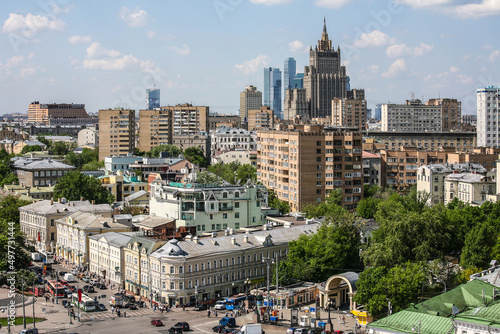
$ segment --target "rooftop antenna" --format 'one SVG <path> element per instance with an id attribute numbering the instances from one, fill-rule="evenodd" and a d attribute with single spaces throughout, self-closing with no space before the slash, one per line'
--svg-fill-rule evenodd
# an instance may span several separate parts
<path id="1" fill-rule="evenodd" d="M 415 92 L 413 91 L 410 92 L 411 98 L 413 101 L 415 98 Z"/>

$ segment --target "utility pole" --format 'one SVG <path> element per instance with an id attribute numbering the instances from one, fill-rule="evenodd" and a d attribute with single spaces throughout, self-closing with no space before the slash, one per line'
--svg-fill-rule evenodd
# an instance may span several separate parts
<path id="1" fill-rule="evenodd" d="M 278 265 L 279 261 L 278 252 L 276 252 L 276 293 L 280 292 L 279 291 L 279 283 L 278 276 L 279 274 L 278 269 Z"/>
<path id="2" fill-rule="evenodd" d="M 267 306 L 266 311 L 267 317 L 267 321 L 269 321 L 270 317 L 270 306 L 271 308 L 270 299 L 270 293 L 269 289 L 270 281 L 270 265 L 273 264 L 274 264 L 274 259 L 269 257 L 262 259 L 262 262 L 267 264 Z"/>

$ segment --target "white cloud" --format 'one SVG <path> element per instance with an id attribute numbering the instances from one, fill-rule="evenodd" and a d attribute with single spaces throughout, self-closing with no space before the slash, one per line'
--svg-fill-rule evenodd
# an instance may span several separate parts
<path id="1" fill-rule="evenodd" d="M 442 6 L 450 4 L 453 0 L 398 0 L 395 2 L 402 4 L 408 5 L 414 8 L 420 8 L 433 7 Z"/>
<path id="2" fill-rule="evenodd" d="M 358 40 L 354 41 L 354 46 L 358 48 L 363 48 L 372 46 L 375 47 L 386 45 L 390 43 L 391 41 L 390 36 L 378 30 L 375 30 L 369 33 L 362 33 Z"/>
<path id="3" fill-rule="evenodd" d="M 458 6 L 454 9 L 454 13 L 460 17 L 465 19 L 470 18 L 479 18 L 492 15 L 500 15 L 500 1 L 496 0 L 482 0 L 482 3 L 475 3 Z"/>
<path id="4" fill-rule="evenodd" d="M 30 60 L 34 58 L 35 54 L 35 53 L 32 52 L 28 54 L 28 59 Z"/>
<path id="5" fill-rule="evenodd" d="M 36 68 L 32 67 L 24 67 L 26 68 L 22 68 L 20 72 L 20 76 L 23 77 L 35 75 L 37 71 Z"/>
<path id="6" fill-rule="evenodd" d="M 282 4 L 286 4 L 291 2 L 294 0 L 251 0 L 249 1 L 255 4 L 261 4 L 269 6 Z"/>
<path id="7" fill-rule="evenodd" d="M 249 60 L 245 61 L 241 64 L 236 64 L 235 66 L 235 70 L 245 75 L 248 75 L 256 72 L 269 64 L 270 60 L 269 56 L 261 54 L 259 54 L 256 58 Z"/>
<path id="8" fill-rule="evenodd" d="M 93 40 L 92 39 L 91 37 L 87 35 L 88 36 L 82 36 L 76 35 L 68 38 L 68 42 L 71 44 L 85 43 L 89 43 Z"/>
<path id="9" fill-rule="evenodd" d="M 125 6 L 120 9 L 120 10 L 118 14 L 121 20 L 126 24 L 131 27 L 137 27 L 146 25 L 146 24 L 149 19 L 150 18 L 148 13 L 138 7 L 134 9 L 130 9 Z"/>
<path id="10" fill-rule="evenodd" d="M 331 9 L 338 9 L 351 2 L 353 0 L 316 0 L 314 4 L 319 7 Z"/>
<path id="11" fill-rule="evenodd" d="M 152 39 L 156 36 L 156 32 L 154 31 L 148 31 L 147 34 L 148 38 Z"/>
<path id="12" fill-rule="evenodd" d="M 304 46 L 305 45 L 301 42 L 297 40 L 294 41 L 288 44 L 288 49 L 289 47 L 290 52 L 303 53 L 307 52 L 308 51 L 308 47 Z"/>
<path id="13" fill-rule="evenodd" d="M 494 62 L 496 61 L 497 57 L 499 57 L 500 55 L 500 50 L 492 50 L 489 55 L 488 60 L 493 63 Z"/>
<path id="14" fill-rule="evenodd" d="M 69 6 L 64 7 L 60 7 L 56 4 L 54 3 L 50 3 L 49 6 L 51 9 L 55 14 L 66 13 L 70 11 L 71 7 Z"/>
<path id="15" fill-rule="evenodd" d="M 387 72 L 382 73 L 381 77 L 388 78 L 393 78 L 407 71 L 407 68 L 406 63 L 404 58 L 401 58 L 396 60 L 393 64 L 391 64 Z"/>
<path id="16" fill-rule="evenodd" d="M 153 62 L 148 60 L 146 61 L 140 61 L 140 67 L 142 72 L 149 73 L 156 73 L 161 72 L 161 69 Z"/>
<path id="17" fill-rule="evenodd" d="M 19 65 L 23 62 L 24 58 L 24 56 L 20 55 L 18 56 L 14 56 L 10 58 L 8 58 L 6 63 L 5 66 L 8 67 L 15 67 Z"/>
<path id="18" fill-rule="evenodd" d="M 5 33 L 16 33 L 28 38 L 34 36 L 36 33 L 44 31 L 62 31 L 66 25 L 61 19 L 49 16 L 35 15 L 29 13 L 25 16 L 17 14 L 11 13 L 7 19 L 4 22 L 2 30 Z"/>
<path id="19" fill-rule="evenodd" d="M 422 56 L 428 53 L 433 49 L 433 45 L 429 45 L 422 42 L 419 46 L 413 48 L 409 47 L 404 44 L 396 44 L 388 46 L 386 50 L 386 53 L 389 58 L 400 58 L 405 56 L 418 57 Z"/>
<path id="20" fill-rule="evenodd" d="M 87 49 L 87 57 L 89 58 L 110 57 L 112 58 L 120 56 L 122 54 L 118 51 L 114 50 L 106 49 L 100 46 L 98 42 L 93 42 Z"/>
<path id="21" fill-rule="evenodd" d="M 87 69 L 108 70 L 122 70 L 130 66 L 130 65 L 139 64 L 139 60 L 135 57 L 130 55 L 124 55 L 120 57 L 111 58 L 91 59 L 85 59 L 83 62 L 83 67 Z"/>
<path id="22" fill-rule="evenodd" d="M 187 44 L 183 44 L 183 45 L 179 47 L 180 46 L 172 46 L 171 49 L 179 55 L 184 56 L 190 54 L 190 48 Z"/>
<path id="23" fill-rule="evenodd" d="M 459 69 L 456 67 L 451 67 L 450 70 L 450 72 L 455 73 L 455 72 L 459 72 Z"/>
<path id="24" fill-rule="evenodd" d="M 461 83 L 464 84 L 468 84 L 472 82 L 472 78 L 468 76 L 461 74 L 459 74 L 458 77 Z"/>

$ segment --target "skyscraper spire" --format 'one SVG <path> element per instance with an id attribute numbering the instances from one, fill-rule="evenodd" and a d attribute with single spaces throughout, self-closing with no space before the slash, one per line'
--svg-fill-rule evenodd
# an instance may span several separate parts
<path id="1" fill-rule="evenodd" d="M 327 35 L 326 20 L 326 16 L 324 16 L 324 24 L 323 31 L 323 35 Z"/>
<path id="2" fill-rule="evenodd" d="M 321 40 L 318 41 L 318 49 L 321 51 L 331 50 L 331 41 L 329 40 L 326 25 L 326 15 L 324 18 L 324 25 L 321 37 Z"/>

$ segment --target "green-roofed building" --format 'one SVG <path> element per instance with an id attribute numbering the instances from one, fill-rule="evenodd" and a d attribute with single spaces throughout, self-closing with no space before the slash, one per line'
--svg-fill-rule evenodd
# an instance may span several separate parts
<path id="1" fill-rule="evenodd" d="M 498 290 L 496 286 L 480 280 L 475 279 L 452 290 L 418 304 L 411 306 L 405 310 L 376 321 L 368 325 L 369 333 L 374 334 L 414 333 L 425 334 L 473 334 L 500 333 L 500 297 L 496 296 Z"/>

